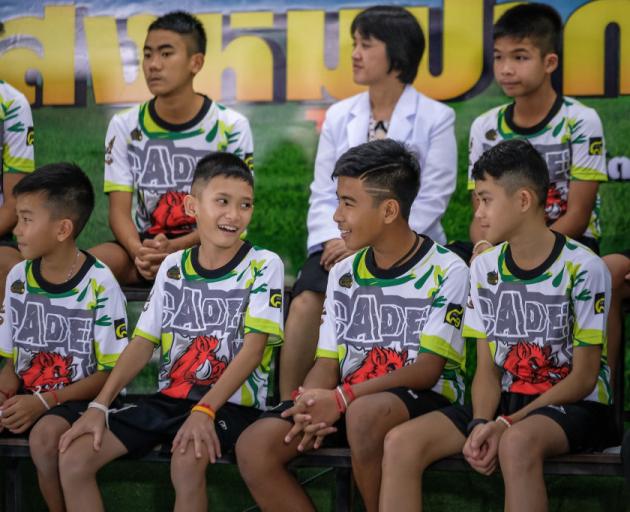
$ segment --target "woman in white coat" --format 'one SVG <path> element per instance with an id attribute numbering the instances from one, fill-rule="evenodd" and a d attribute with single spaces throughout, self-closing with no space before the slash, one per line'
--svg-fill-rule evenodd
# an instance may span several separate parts
<path id="1" fill-rule="evenodd" d="M 336 160 L 348 149 L 371 140 L 388 137 L 405 143 L 417 154 L 421 169 L 420 191 L 411 209 L 410 224 L 415 231 L 443 244 L 447 240 L 440 222 L 456 185 L 457 153 L 454 129 L 455 116 L 452 109 L 419 93 L 410 85 L 415 79 L 425 46 L 423 33 L 416 19 L 404 8 L 393 6 L 375 6 L 361 12 L 351 24 L 353 73 L 355 83 L 367 86 L 368 91 L 338 102 L 327 111 L 319 142 L 309 203 L 307 248 L 309 256 L 300 273 L 293 289 L 293 296 L 285 328 L 285 343 L 281 354 L 280 377 L 281 398 L 286 401 L 294 389 L 302 383 L 314 359 L 328 273 L 332 265 L 351 254 L 346 248 L 333 217 L 337 205 L 336 184 L 330 177 Z"/>

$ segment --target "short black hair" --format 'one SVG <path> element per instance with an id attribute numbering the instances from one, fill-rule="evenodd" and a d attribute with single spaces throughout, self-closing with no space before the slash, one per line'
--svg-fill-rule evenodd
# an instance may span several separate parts
<path id="1" fill-rule="evenodd" d="M 394 199 L 399 203 L 402 217 L 408 221 L 412 205 L 418 193 L 420 185 L 420 167 L 416 155 L 404 144 L 391 139 L 383 139 L 368 142 L 352 148 L 345 152 L 337 161 L 332 176 L 333 178 L 346 177 L 356 178 L 363 181 L 367 191 L 375 198 L 375 204 L 379 204 L 385 199 Z"/>
<path id="2" fill-rule="evenodd" d="M 562 20 L 557 11 L 549 5 L 538 3 L 518 4 L 507 11 L 495 22 L 493 33 L 493 41 L 507 36 L 518 40 L 529 38 L 540 50 L 542 55 L 553 53 L 559 54 L 561 46 Z"/>
<path id="3" fill-rule="evenodd" d="M 385 44 L 390 66 L 389 71 L 396 70 L 400 72 L 398 78 L 404 84 L 411 84 L 415 80 L 420 62 L 425 48 L 424 34 L 416 18 L 407 10 L 398 6 L 390 6 L 378 5 L 369 8 L 359 13 L 352 22 L 350 32 L 352 37 L 358 31 L 363 38 L 369 38 L 373 37 L 381 41 Z"/>
<path id="4" fill-rule="evenodd" d="M 202 183 L 206 184 L 213 178 L 219 176 L 243 180 L 253 188 L 254 186 L 254 181 L 252 172 L 245 162 L 240 158 L 232 153 L 220 152 L 211 152 L 198 161 L 195 170 L 191 187 L 195 189 L 195 185 Z"/>
<path id="5" fill-rule="evenodd" d="M 472 175 L 473 180 L 485 181 L 487 175 L 491 176 L 496 180 L 511 194 L 520 188 L 525 187 L 532 189 L 536 195 L 540 206 L 545 206 L 549 185 L 549 173 L 547 165 L 544 159 L 531 143 L 524 139 L 510 139 L 499 143 L 483 153 L 473 166 Z"/>
<path id="6" fill-rule="evenodd" d="M 205 55 L 207 44 L 207 37 L 202 23 L 196 16 L 184 11 L 173 11 L 159 17 L 149 25 L 148 32 L 155 30 L 166 30 L 174 32 L 184 36 L 190 36 L 194 42 L 194 46 L 191 53 L 201 53 Z"/>
<path id="7" fill-rule="evenodd" d="M 79 166 L 72 163 L 62 162 L 49 164 L 38 168 L 32 173 L 27 175 L 16 184 L 13 189 L 13 196 L 17 198 L 22 195 L 40 193 L 45 195 L 45 202 L 53 218 L 59 219 L 70 218 L 74 225 L 73 237 L 76 239 L 85 226 L 94 208 L 94 193 L 92 185 L 89 179 Z"/>

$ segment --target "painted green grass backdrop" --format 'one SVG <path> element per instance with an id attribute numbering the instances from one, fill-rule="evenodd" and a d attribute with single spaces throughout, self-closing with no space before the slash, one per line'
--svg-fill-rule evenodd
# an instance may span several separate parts
<path id="1" fill-rule="evenodd" d="M 306 224 L 309 190 L 318 136 L 313 122 L 305 120 L 305 112 L 314 105 L 286 103 L 282 104 L 250 104 L 233 106 L 250 118 L 255 142 L 256 209 L 249 233 L 250 240 L 281 254 L 288 276 L 294 276 L 305 259 Z M 112 238 L 107 218 L 107 199 L 102 192 L 104 139 L 108 122 L 117 109 L 96 105 L 90 101 L 86 108 L 42 108 L 34 111 L 36 134 L 36 161 L 38 165 L 64 160 L 75 161 L 90 175 L 97 193 L 97 207 L 79 242 L 83 249 Z M 107 507 L 113 510 L 168 510 L 173 502 L 167 467 L 137 463 L 116 463 L 103 471 L 102 481 Z M 499 476 L 488 479 L 472 474 L 453 475 L 434 473 L 427 476 L 425 510 L 463 510 L 478 511 L 502 509 L 502 485 Z M 469 101 L 451 103 L 457 114 L 456 131 L 459 155 L 458 185 L 443 221 L 449 239 L 465 239 L 471 214 L 469 194 L 466 190 L 466 176 L 468 132 L 472 120 L 481 113 L 506 100 L 494 85 L 483 94 Z M 628 499 L 620 479 L 556 477 L 548 481 L 551 498 L 550 511 L 571 510 L 579 507 L 582 512 L 629 510 L 624 504 Z M 601 186 L 603 231 L 602 254 L 610 253 L 630 246 L 630 218 L 626 209 L 630 201 L 630 183 L 609 183 Z M 630 155 L 630 97 L 612 99 L 587 99 L 583 102 L 597 109 L 604 123 L 608 151 L 613 155 Z M 209 490 L 219 478 L 222 483 L 220 492 L 210 493 L 211 510 L 225 511 L 244 510 L 254 504 L 234 467 L 220 466 L 209 470 Z M 328 475 L 309 487 L 319 510 L 332 510 L 333 476 Z M 26 510 L 43 510 L 43 503 L 36 488 L 32 466 L 24 465 L 22 469 L 30 490 Z M 133 387 L 134 391 L 146 391 L 155 384 L 155 366 L 147 369 Z M 133 328 L 137 311 L 132 307 L 130 323 Z M 305 479 L 314 472 L 310 470 L 299 473 Z M 453 494 L 453 477 L 458 483 L 458 492 Z"/>

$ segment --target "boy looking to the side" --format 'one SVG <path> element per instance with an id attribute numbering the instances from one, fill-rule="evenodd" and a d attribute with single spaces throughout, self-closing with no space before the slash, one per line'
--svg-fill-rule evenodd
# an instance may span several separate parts
<path id="1" fill-rule="evenodd" d="M 577 240 L 598 253 L 600 232 L 598 184 L 607 180 L 603 128 L 597 112 L 574 99 L 560 95 L 553 89 L 551 75 L 559 66 L 562 28 L 562 20 L 556 11 L 548 5 L 531 3 L 518 5 L 505 12 L 494 25 L 494 76 L 504 93 L 513 99 L 512 103 L 497 107 L 476 118 L 470 129 L 468 189 L 472 191 L 475 186 L 471 173 L 475 163 L 484 151 L 502 141 L 517 138 L 527 139 L 542 156 L 547 164 L 550 184 L 545 202 L 546 222 L 555 231 Z M 478 217 L 473 217 L 469 231 L 472 245 L 460 253 L 467 259 L 478 254 L 492 245 L 504 241 L 491 239 L 480 224 Z M 478 207 L 477 196 L 472 194 L 473 211 Z"/>
<path id="2" fill-rule="evenodd" d="M 462 401 L 464 392 L 461 368 L 464 362 L 464 346 L 461 334 L 461 319 L 468 286 L 468 269 L 461 259 L 426 236 L 414 233 L 408 224 L 410 210 L 420 185 L 420 171 L 417 157 L 391 138 L 363 144 L 348 150 L 336 163 L 333 176 L 337 178 L 338 205 L 334 217 L 346 246 L 357 253 L 336 264 L 330 272 L 316 359 L 294 401 L 284 402 L 244 432 L 237 444 L 237 457 L 241 474 L 262 510 L 313 510 L 312 504 L 285 465 L 301 451 L 319 447 L 322 442 L 350 444 L 353 472 L 368 512 L 378 508 L 383 438 L 392 427 L 430 411 Z M 339 435 L 326 437 L 339 429 Z"/>
<path id="3" fill-rule="evenodd" d="M 477 366 L 472 389 L 472 406 L 453 406 L 409 422 L 392 430 L 385 441 L 381 506 L 383 510 L 420 510 L 422 490 L 418 483 L 424 470 L 434 461 L 462 450 L 467 460 L 476 471 L 488 475 L 500 467 L 505 484 L 505 509 L 514 512 L 547 509 L 547 499 L 543 475 L 544 458 L 563 453 L 601 448 L 606 445 L 607 428 L 611 418 L 609 372 L 606 362 L 606 323 L 610 297 L 610 276 L 602 260 L 586 247 L 548 228 L 545 219 L 545 201 L 548 184 L 548 170 L 540 154 L 525 140 L 504 141 L 490 149 L 476 162 L 472 173 L 479 202 L 475 217 L 492 238 L 505 242 L 477 256 L 471 266 L 470 295 L 464 318 L 464 335 L 477 338 Z"/>
<path id="4" fill-rule="evenodd" d="M 244 116 L 194 91 L 193 80 L 203 67 L 206 48 L 206 35 L 201 22 L 189 13 L 179 11 L 166 14 L 155 20 L 149 27 L 143 50 L 143 73 L 154 99 L 115 115 L 111 120 L 106 137 L 105 158 L 105 191 L 109 196 L 109 221 L 116 240 L 93 248 L 91 252 L 109 265 L 122 285 L 153 279 L 162 260 L 170 253 L 197 245 L 199 241 L 193 218 L 185 213 L 183 200 L 190 189 L 196 162 L 210 151 L 225 151 L 236 155 L 252 165 L 253 144 L 249 123 Z"/>
<path id="5" fill-rule="evenodd" d="M 8 274 L 6 295 L 0 318 L 0 355 L 7 359 L 0 375 L 0 430 L 16 434 L 29 432 L 29 446 L 43 496 L 50 511 L 64 511 L 64 501 L 58 473 L 58 442 L 62 434 L 87 406 L 87 401 L 97 395 L 127 342 L 125 300 L 118 284 L 109 269 L 89 254 L 76 248 L 76 238 L 88 220 L 94 204 L 94 195 L 90 181 L 78 167 L 72 164 L 60 163 L 47 165 L 24 177 L 14 188 L 18 220 L 14 231 L 20 251 L 25 260 L 16 265 Z"/>
<path id="6" fill-rule="evenodd" d="M 260 415 L 273 388 L 274 352 L 282 340 L 282 320 L 283 264 L 277 255 L 240 240 L 250 221 L 253 210 L 253 176 L 247 165 L 235 155 L 217 152 L 204 157 L 197 165 L 190 195 L 185 198 L 186 212 L 196 220 L 201 245 L 171 254 L 163 261 L 131 342 L 102 390 L 83 417 L 60 441 L 60 470 L 68 511 L 103 510 L 103 505 L 95 478 L 98 470 L 112 460 L 127 454 L 142 455 L 161 443 L 172 442 L 171 479 L 176 491 L 175 511 L 194 511 L 207 509 L 205 470 L 218 456 L 231 450 L 241 432 Z M 121 409 L 108 409 L 121 390 L 149 361 L 156 345 L 160 347 L 159 392 Z"/>

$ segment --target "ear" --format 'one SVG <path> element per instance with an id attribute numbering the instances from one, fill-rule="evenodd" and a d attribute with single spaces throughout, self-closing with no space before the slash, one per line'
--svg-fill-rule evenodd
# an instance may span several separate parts
<path id="1" fill-rule="evenodd" d="M 191 216 L 196 218 L 196 216 L 198 205 L 197 200 L 192 194 L 187 194 L 184 198 L 183 203 L 184 201 L 184 207 L 186 215 Z"/>
<path id="2" fill-rule="evenodd" d="M 381 207 L 383 212 L 385 224 L 390 224 L 394 222 L 400 215 L 400 206 L 398 202 L 394 199 L 387 199 L 382 202 Z"/>
<path id="3" fill-rule="evenodd" d="M 74 230 L 74 222 L 70 219 L 66 218 L 58 221 L 57 230 L 57 239 L 59 242 L 63 242 L 69 238 L 72 238 Z"/>
<path id="4" fill-rule="evenodd" d="M 535 206 L 537 202 L 536 197 L 534 193 L 531 189 L 527 188 L 522 188 L 517 191 L 517 199 L 520 211 L 524 213 L 530 210 Z"/>
<path id="5" fill-rule="evenodd" d="M 204 64 L 205 58 L 204 54 L 197 52 L 190 57 L 191 72 L 195 75 L 201 70 Z"/>
<path id="6" fill-rule="evenodd" d="M 549 53 L 543 57 L 543 63 L 546 73 L 551 74 L 558 68 L 559 63 L 559 59 L 557 53 Z"/>

